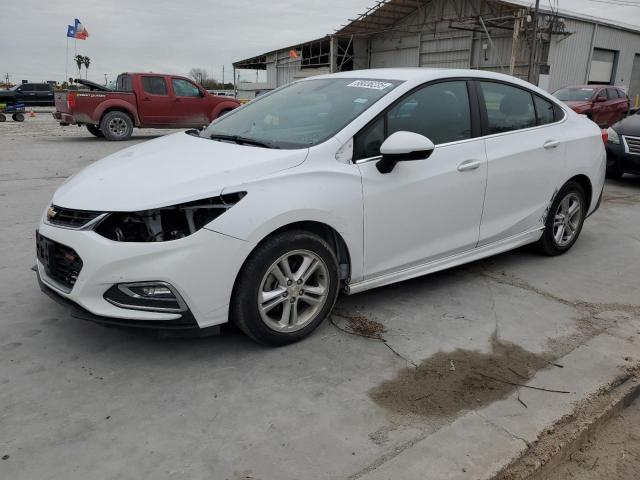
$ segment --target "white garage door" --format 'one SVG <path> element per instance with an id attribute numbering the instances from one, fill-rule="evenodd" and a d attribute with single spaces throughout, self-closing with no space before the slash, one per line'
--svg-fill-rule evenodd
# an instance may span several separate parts
<path id="1" fill-rule="evenodd" d="M 611 82 L 615 60 L 615 52 L 613 51 L 598 49 L 594 49 L 589 76 L 589 82 L 608 84 Z"/>

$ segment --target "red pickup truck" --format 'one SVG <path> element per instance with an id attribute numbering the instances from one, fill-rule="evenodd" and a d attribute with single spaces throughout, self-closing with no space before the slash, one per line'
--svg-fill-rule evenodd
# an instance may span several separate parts
<path id="1" fill-rule="evenodd" d="M 111 140 L 123 140 L 130 137 L 134 127 L 149 128 L 199 128 L 240 105 L 234 98 L 211 95 L 203 88 L 187 78 L 174 75 L 147 73 L 123 73 L 118 76 L 115 91 L 87 80 L 75 80 L 86 86 L 90 90 L 66 91 L 56 93 L 54 118 L 62 125 L 85 125 L 91 134 Z"/>

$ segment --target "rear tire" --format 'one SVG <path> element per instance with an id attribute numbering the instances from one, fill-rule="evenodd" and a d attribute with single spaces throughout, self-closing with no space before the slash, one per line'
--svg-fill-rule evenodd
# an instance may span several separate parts
<path id="1" fill-rule="evenodd" d="M 112 141 L 120 141 L 128 139 L 132 135 L 133 129 L 133 123 L 129 115 L 121 111 L 111 111 L 104 115 L 100 123 L 100 129 L 106 139 Z"/>
<path id="2" fill-rule="evenodd" d="M 97 125 L 87 124 L 86 127 L 89 132 L 90 133 L 96 137 L 100 138 L 104 138 L 104 134 L 103 133 Z"/>
<path id="3" fill-rule="evenodd" d="M 575 243 L 581 232 L 588 207 L 586 203 L 584 190 L 580 184 L 570 181 L 563 186 L 555 197 L 548 212 L 542 237 L 538 241 L 536 245 L 539 251 L 545 255 L 554 256 L 561 255 L 570 249 Z"/>
<path id="4" fill-rule="evenodd" d="M 315 330 L 330 313 L 337 298 L 339 281 L 338 262 L 335 254 L 327 242 L 317 235 L 301 230 L 295 230 L 278 233 L 264 241 L 250 256 L 242 267 L 233 290 L 230 313 L 230 318 L 245 334 L 258 343 L 275 346 L 285 345 L 301 340 Z"/>
<path id="5" fill-rule="evenodd" d="M 5 122 L 6 120 L 6 116 L 4 114 L 0 114 L 0 122 Z"/>
<path id="6" fill-rule="evenodd" d="M 12 119 L 17 122 L 23 122 L 25 119 L 24 114 L 20 113 L 16 113 L 12 115 Z"/>

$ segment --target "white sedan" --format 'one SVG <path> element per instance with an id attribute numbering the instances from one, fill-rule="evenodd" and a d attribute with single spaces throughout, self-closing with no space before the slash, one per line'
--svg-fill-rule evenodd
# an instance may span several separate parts
<path id="1" fill-rule="evenodd" d="M 532 243 L 547 255 L 563 254 L 576 242 L 586 217 L 598 209 L 605 177 L 605 149 L 600 128 L 535 86 L 510 76 L 473 70 L 383 69 L 346 72 L 304 79 L 271 92 L 211 123 L 206 129 L 173 134 L 122 150 L 87 167 L 61 186 L 46 209 L 37 233 L 37 270 L 42 290 L 72 308 L 74 315 L 108 325 L 204 332 L 230 320 L 257 342 L 279 345 L 299 340 L 314 330 L 331 312 L 339 291 L 351 294 L 448 268 Z"/>

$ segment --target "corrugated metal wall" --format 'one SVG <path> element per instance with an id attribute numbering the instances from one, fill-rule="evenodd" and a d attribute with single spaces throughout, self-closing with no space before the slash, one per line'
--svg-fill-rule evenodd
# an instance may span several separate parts
<path id="1" fill-rule="evenodd" d="M 475 32 L 451 29 L 447 21 L 436 22 L 441 18 L 450 18 L 458 16 L 473 16 L 481 12 L 485 15 L 488 7 L 485 1 L 471 0 L 463 4 L 442 0 L 435 0 L 407 17 L 392 30 L 383 34 L 372 37 L 370 42 L 371 54 L 371 68 L 386 67 L 418 66 L 442 68 L 473 68 L 503 72 L 508 72 L 511 55 L 512 41 L 512 32 L 493 31 L 492 39 L 494 47 L 492 48 L 485 32 Z M 528 52 L 526 42 L 522 41 L 517 56 L 515 75 L 525 77 L 527 72 Z M 358 43 L 355 47 L 355 55 L 362 58 L 365 47 Z M 411 30 L 411 33 L 403 32 L 403 29 Z"/>
<path id="2" fill-rule="evenodd" d="M 302 69 L 300 60 L 290 58 L 289 53 L 289 49 L 285 49 L 274 53 L 267 54 L 266 59 L 267 80 L 265 88 L 272 89 L 285 85 L 292 82 L 297 79 L 322 74 L 329 73 L 329 67 L 309 68 Z"/>
<path id="3" fill-rule="evenodd" d="M 449 68 L 473 68 L 508 73 L 512 46 L 512 31 L 496 32 L 492 35 L 493 49 L 485 33 L 453 30 L 448 27 L 448 22 L 432 23 L 436 19 L 460 14 L 455 9 L 458 3 L 444 0 L 433 0 L 423 8 L 410 15 L 387 32 L 372 37 L 369 42 L 362 40 L 354 44 L 355 68 L 419 66 Z M 562 86 L 586 83 L 591 56 L 593 39 L 593 47 L 618 51 L 614 84 L 629 87 L 635 54 L 640 53 L 640 33 L 629 32 L 611 27 L 598 26 L 593 37 L 595 24 L 572 19 L 564 19 L 565 31 L 573 33 L 567 37 L 558 35 L 553 37 L 550 44 L 538 49 L 538 64 L 548 63 L 550 67 L 549 90 L 553 91 Z M 515 75 L 525 79 L 527 74 L 529 53 L 526 40 L 521 39 L 516 56 Z M 470 0 L 463 5 L 463 16 L 472 16 L 486 11 L 487 3 L 480 0 Z"/>

